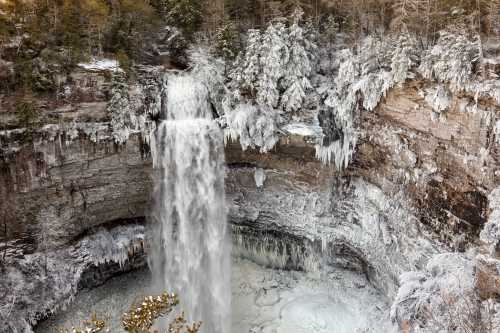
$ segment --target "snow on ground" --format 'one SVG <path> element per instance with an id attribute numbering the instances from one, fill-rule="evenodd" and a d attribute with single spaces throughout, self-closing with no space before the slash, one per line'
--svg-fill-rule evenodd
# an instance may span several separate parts
<path id="1" fill-rule="evenodd" d="M 104 58 L 102 59 L 94 59 L 89 62 L 83 63 L 79 63 L 78 66 L 90 71 L 102 71 L 107 70 L 115 72 L 120 71 L 122 71 L 117 60 Z"/>
<path id="2" fill-rule="evenodd" d="M 285 125 L 287 126 L 282 127 L 282 130 L 290 134 L 291 134 L 308 137 L 321 137 L 322 133 L 322 128 L 318 125 L 311 125 L 303 123 L 295 122 L 296 123 L 292 123 Z"/>
<path id="3" fill-rule="evenodd" d="M 321 277 L 302 272 L 267 269 L 245 259 L 234 259 L 232 274 L 233 311 L 232 318 L 233 333 L 318 333 L 391 332 L 388 316 L 388 306 L 378 292 L 368 284 L 363 276 L 353 272 L 341 270 L 334 270 L 323 273 Z M 124 332 L 121 328 L 120 319 L 121 313 L 126 312 L 130 304 L 148 294 L 148 287 L 150 283 L 150 273 L 145 270 L 124 275 L 113 279 L 104 285 L 90 291 L 82 291 L 68 310 L 48 321 L 41 323 L 34 331 L 38 333 L 50 333 L 61 327 L 70 328 L 91 317 L 92 313 L 104 313 L 108 318 L 110 332 Z"/>

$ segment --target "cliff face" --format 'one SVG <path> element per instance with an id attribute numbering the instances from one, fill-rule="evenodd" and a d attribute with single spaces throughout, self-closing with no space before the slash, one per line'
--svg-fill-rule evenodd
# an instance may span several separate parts
<path id="1" fill-rule="evenodd" d="M 458 249 L 464 249 L 469 245 L 477 242 L 479 233 L 487 218 L 488 203 L 487 196 L 499 183 L 498 164 L 499 160 L 495 121 L 498 117 L 500 110 L 498 104 L 490 99 L 474 101 L 474 96 L 453 96 L 449 109 L 440 119 L 433 119 L 433 109 L 419 92 L 425 89 L 425 83 L 411 82 L 404 87 L 392 90 L 374 113 L 362 113 L 363 136 L 349 173 L 359 175 L 379 186 L 389 193 L 403 187 L 411 199 L 413 206 L 417 208 L 420 222 L 434 230 L 444 242 Z"/>
<path id="2" fill-rule="evenodd" d="M 72 241 L 91 228 L 118 220 L 144 217 L 150 195 L 151 181 L 149 176 L 151 164 L 145 157 L 138 137 L 132 137 L 125 145 L 117 146 L 108 140 L 93 144 L 88 137 L 82 137 L 66 142 L 64 136 L 58 136 L 50 140 L 46 140 L 24 147 L 2 161 L 1 181 L 4 192 L 2 197 L 6 226 L 7 256 L 31 253 L 42 250 L 58 248 Z"/>
<path id="3" fill-rule="evenodd" d="M 434 120 L 432 107 L 419 93 L 425 84 L 413 82 L 391 91 L 375 111 L 362 113 L 362 136 L 349 169 L 340 172 L 316 159 L 315 138 L 291 134 L 283 135 L 275 148 L 265 155 L 253 150 L 243 151 L 238 143 L 230 142 L 226 148 L 227 175 L 226 180 L 230 220 L 234 226 L 236 236 L 240 231 L 268 237 L 288 235 L 301 245 L 297 264 L 314 270 L 326 256 L 328 263 L 361 271 L 392 300 L 398 292 L 400 274 L 406 271 L 423 269 L 431 257 L 450 248 L 464 250 L 479 243 L 479 233 L 488 218 L 488 194 L 499 185 L 498 150 L 495 140 L 496 118 L 500 108 L 493 100 L 482 99 L 475 103 L 474 96 L 454 96 L 447 113 Z M 62 266 L 55 265 L 30 271 L 23 262 L 40 262 L 47 258 L 56 258 L 60 250 L 69 267 L 78 263 L 72 288 L 57 295 L 62 299 L 72 295 L 81 275 L 95 265 L 96 260 L 82 249 L 101 226 L 114 230 L 147 217 L 152 187 L 152 167 L 147 146 L 140 134 L 131 134 L 123 144 L 116 144 L 108 127 L 105 97 L 108 81 L 103 75 L 80 73 L 74 85 L 89 98 L 70 104 L 47 107 L 43 114 L 52 124 L 30 133 L 30 140 L 16 127 L 11 114 L 5 112 L 1 119 L 7 130 L 0 133 L 3 150 L 0 166 L 1 223 L 0 254 L 1 269 L 9 274 L 2 275 L 0 285 L 6 287 L 4 300 L 12 300 L 9 279 L 21 276 L 27 281 L 43 271 L 44 276 L 57 277 Z M 22 310 L 27 303 L 0 302 L 0 313 L 14 313 L 13 318 L 28 317 L 32 324 L 47 311 L 54 300 L 43 302 L 28 315 Z M 48 291 L 51 279 L 41 280 L 18 292 L 26 297 L 37 287 Z M 132 247 L 136 240 L 126 236 Z M 47 299 L 48 294 L 42 293 L 39 299 Z M 486 277 L 496 276 L 490 270 Z"/>

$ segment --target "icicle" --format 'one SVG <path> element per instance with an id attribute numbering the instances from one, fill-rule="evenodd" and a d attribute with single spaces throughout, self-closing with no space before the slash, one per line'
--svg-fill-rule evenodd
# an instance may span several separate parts
<path id="1" fill-rule="evenodd" d="M 260 168 L 256 168 L 255 171 L 254 177 L 257 188 L 260 188 L 264 186 L 264 183 L 266 179 L 266 175 L 264 169 Z"/>
<path id="2" fill-rule="evenodd" d="M 289 239 L 283 236 L 279 237 L 272 234 L 254 234 L 245 227 L 233 226 L 233 255 L 251 260 L 263 266 L 279 269 L 294 269 L 303 270 L 309 272 L 318 272 L 320 268 L 321 256 L 315 251 L 310 242 L 303 244 L 295 240 Z"/>

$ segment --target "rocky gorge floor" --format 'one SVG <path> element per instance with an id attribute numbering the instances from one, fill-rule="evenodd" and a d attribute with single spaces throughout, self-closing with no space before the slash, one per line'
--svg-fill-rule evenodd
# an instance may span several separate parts
<path id="1" fill-rule="evenodd" d="M 265 268 L 245 259 L 234 258 L 232 272 L 232 332 L 319 333 L 344 332 L 389 332 L 395 329 L 390 323 L 388 316 L 388 304 L 383 301 L 384 297 L 370 285 L 363 275 L 340 269 L 315 274 L 296 271 L 275 270 L 270 268 Z M 120 317 L 116 314 L 126 312 L 132 304 L 146 295 L 150 295 L 151 277 L 148 270 L 141 270 L 108 280 L 104 285 L 94 289 L 82 291 L 68 308 L 52 318 L 39 324 L 35 329 L 35 333 L 52 333 L 58 328 L 81 327 L 81 323 L 90 318 L 94 314 L 99 314 L 100 318 L 107 318 L 108 328 L 112 332 L 126 332 L 122 329 Z"/>

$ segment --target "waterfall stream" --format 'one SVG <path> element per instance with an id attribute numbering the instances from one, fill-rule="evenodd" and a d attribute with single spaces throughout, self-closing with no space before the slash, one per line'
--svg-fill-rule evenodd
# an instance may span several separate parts
<path id="1" fill-rule="evenodd" d="M 160 291 L 166 290 L 178 294 L 181 300 L 180 308 L 186 313 L 187 318 L 190 322 L 203 321 L 201 333 L 229 333 L 231 328 L 230 245 L 226 216 L 224 181 L 224 149 L 222 132 L 212 118 L 207 89 L 190 75 L 169 76 L 167 92 L 166 114 L 162 115 L 163 119 L 159 124 L 152 142 L 155 173 L 155 181 L 154 202 L 152 214 L 153 226 L 153 245 L 150 256 L 154 286 Z"/>

